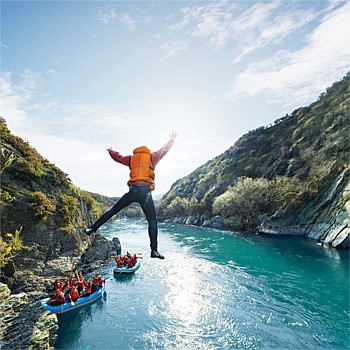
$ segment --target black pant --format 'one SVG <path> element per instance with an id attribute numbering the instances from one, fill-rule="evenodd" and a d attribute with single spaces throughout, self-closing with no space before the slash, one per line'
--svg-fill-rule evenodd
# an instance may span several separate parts
<path id="1" fill-rule="evenodd" d="M 148 222 L 148 231 L 149 233 L 151 250 L 157 250 L 157 241 L 158 231 L 156 213 L 154 204 L 150 188 L 147 186 L 129 186 L 129 192 L 123 195 L 115 205 L 110 209 L 103 214 L 91 227 L 95 231 L 112 217 L 124 208 L 135 202 L 139 203 L 145 215 Z"/>

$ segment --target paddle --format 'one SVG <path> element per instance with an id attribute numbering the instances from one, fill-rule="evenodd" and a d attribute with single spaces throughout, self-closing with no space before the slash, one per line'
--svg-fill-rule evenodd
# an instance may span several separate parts
<path id="1" fill-rule="evenodd" d="M 75 263 L 75 261 L 73 261 L 72 264 L 71 272 L 70 273 L 70 277 L 71 277 L 74 269 Z"/>
<path id="2" fill-rule="evenodd" d="M 103 280 L 105 281 L 103 282 L 105 290 L 104 289 L 103 298 L 106 299 L 107 298 L 107 294 L 106 287 L 105 283 L 107 279 L 110 279 L 108 278 Z"/>
<path id="3" fill-rule="evenodd" d="M 70 271 L 70 276 L 72 276 L 75 264 L 75 261 L 73 261 L 72 264 L 71 273 Z M 68 294 L 69 295 L 70 303 L 73 307 L 75 304 L 72 300 L 71 296 L 72 295 Z"/>

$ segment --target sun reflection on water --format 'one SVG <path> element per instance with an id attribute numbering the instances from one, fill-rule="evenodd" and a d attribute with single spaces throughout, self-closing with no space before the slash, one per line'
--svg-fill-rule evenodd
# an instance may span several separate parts
<path id="1" fill-rule="evenodd" d="M 216 326 L 220 319 L 220 314 L 222 310 L 217 306 L 221 303 L 212 303 L 212 298 L 214 294 L 218 298 L 222 297 L 224 293 L 222 286 L 214 283 L 207 278 L 213 268 L 212 263 L 204 260 L 200 261 L 189 256 L 184 259 L 182 254 L 176 253 L 171 256 L 171 266 L 168 267 L 171 272 L 165 278 L 165 283 L 169 289 L 163 300 L 163 313 L 166 320 L 166 327 L 162 328 L 164 333 L 162 337 L 163 348 L 196 349 L 212 349 L 216 348 L 213 342 L 218 335 Z M 232 324 L 227 327 L 234 327 Z"/>

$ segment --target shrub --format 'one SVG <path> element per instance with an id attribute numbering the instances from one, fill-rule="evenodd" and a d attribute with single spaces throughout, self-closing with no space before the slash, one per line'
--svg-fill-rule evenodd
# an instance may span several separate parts
<path id="1" fill-rule="evenodd" d="M 214 200 L 213 207 L 213 213 L 222 215 L 226 222 L 231 226 L 249 230 L 254 230 L 259 223 L 258 216 L 264 214 L 279 216 L 283 214 L 288 206 L 299 202 L 303 191 L 303 187 L 300 181 L 295 178 L 277 177 L 273 180 L 268 180 L 264 178 L 253 179 L 251 178 L 240 178 L 235 182 L 234 186 L 229 187 L 228 190 Z"/>
<path id="2" fill-rule="evenodd" d="M 77 198 L 74 197 L 69 195 L 61 195 L 60 197 L 59 210 L 59 215 L 58 222 L 60 226 L 60 228 L 59 229 L 63 231 L 68 233 L 72 233 L 74 228 L 73 224 L 72 226 L 72 221 L 74 217 L 78 207 L 78 202 Z"/>
<path id="3" fill-rule="evenodd" d="M 8 192 L 7 191 L 0 188 L 0 203 L 4 204 L 8 204 L 15 200 L 15 197 L 13 196 Z"/>
<path id="4" fill-rule="evenodd" d="M 90 208 L 95 218 L 96 218 L 100 217 L 103 211 L 102 206 L 88 193 L 84 191 L 79 191 L 78 193 L 80 196 L 87 204 Z"/>
<path id="5" fill-rule="evenodd" d="M 189 199 L 187 198 L 183 198 L 176 196 L 170 203 L 170 204 L 163 209 L 162 213 L 165 217 L 169 217 L 173 218 L 178 216 L 181 217 L 185 217 L 191 215 L 192 215 L 198 211 L 198 202 L 196 198 Z"/>
<path id="6" fill-rule="evenodd" d="M 56 206 L 50 199 L 49 200 L 45 194 L 39 191 L 38 191 L 31 193 L 29 197 L 29 202 L 30 202 L 29 206 L 34 216 L 39 220 L 44 220 L 56 210 Z"/>
<path id="7" fill-rule="evenodd" d="M 44 174 L 43 165 L 42 163 L 37 163 L 20 158 L 21 159 L 16 159 L 12 162 L 11 166 L 8 167 L 8 171 L 12 174 L 18 178 L 26 181 L 36 179 L 34 178 L 39 178 Z"/>
<path id="8" fill-rule="evenodd" d="M 20 229 L 16 230 L 14 234 L 8 233 L 6 234 L 4 238 L 0 235 L 0 272 L 3 267 L 5 267 L 8 262 L 12 260 L 15 255 L 17 251 L 24 249 L 31 249 L 28 247 L 24 246 L 21 237 L 20 239 L 20 234 L 22 230 L 21 226 Z"/>
<path id="9" fill-rule="evenodd" d="M 126 208 L 123 211 L 123 215 L 125 215 L 127 217 L 141 217 L 142 215 L 142 211 L 141 207 L 131 206 Z"/>

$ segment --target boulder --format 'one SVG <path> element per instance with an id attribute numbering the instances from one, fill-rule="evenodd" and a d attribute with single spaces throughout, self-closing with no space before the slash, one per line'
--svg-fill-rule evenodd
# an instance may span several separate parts
<path id="1" fill-rule="evenodd" d="M 208 219 L 204 220 L 204 222 L 202 224 L 203 227 L 210 227 L 211 225 L 211 221 Z"/>
<path id="2" fill-rule="evenodd" d="M 7 285 L 0 283 L 0 348 L 7 349 L 53 349 L 55 341 L 57 337 L 58 327 L 58 323 L 57 316 L 47 311 L 36 301 L 39 295 L 35 294 L 25 293 L 11 294 Z"/>

